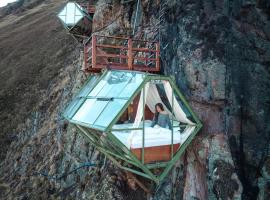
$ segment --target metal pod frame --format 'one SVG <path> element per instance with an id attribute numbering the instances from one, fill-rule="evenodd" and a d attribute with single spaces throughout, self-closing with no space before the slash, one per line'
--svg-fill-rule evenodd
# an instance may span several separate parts
<path id="1" fill-rule="evenodd" d="M 201 129 L 202 125 L 195 113 L 192 110 L 186 100 L 182 94 L 178 89 L 175 83 L 171 77 L 140 72 L 137 73 L 143 73 L 145 77 L 132 96 L 130 97 L 117 115 L 106 128 L 106 129 L 102 131 L 95 127 L 90 127 L 83 123 L 73 120 L 72 118 L 75 114 L 73 113 L 71 117 L 68 112 L 64 112 L 64 117 L 73 124 L 79 132 L 88 139 L 91 144 L 95 146 L 97 150 L 104 154 L 108 158 L 117 166 L 122 169 L 133 173 L 151 180 L 155 182 L 158 186 L 168 174 L 174 165 L 183 153 L 194 137 L 198 132 Z M 145 83 L 152 81 L 161 81 L 164 80 L 169 81 L 172 88 L 175 93 L 180 99 L 190 113 L 194 123 L 195 128 L 193 131 L 185 141 L 177 150 L 174 155 L 173 147 L 173 129 L 172 129 L 171 152 L 171 159 L 166 162 L 157 162 L 148 164 L 144 162 L 145 144 L 145 131 L 144 122 L 142 128 L 130 129 L 120 129 L 124 131 L 127 130 L 142 130 L 142 146 L 141 159 L 139 159 L 112 133 L 113 127 L 127 108 L 138 94 L 142 91 L 143 93 L 143 109 L 145 106 L 145 102 L 144 98 L 145 92 Z M 93 85 L 92 90 L 96 84 L 105 77 L 105 76 L 110 70 L 105 70 L 103 74 L 98 78 L 95 76 L 91 76 L 85 85 L 89 84 L 92 79 Z M 163 168 L 163 170 L 158 176 L 151 170 L 156 168 Z M 76 112 L 80 109 L 80 107 L 77 107 Z M 144 112 L 143 113 L 143 120 L 145 119 Z M 123 70 L 122 71 L 130 72 L 131 71 Z M 113 71 L 121 71 L 119 70 L 111 70 Z M 82 90 L 85 88 L 83 86 Z M 84 101 L 87 99 L 85 97 Z M 172 100 L 172 104 L 174 103 Z"/>

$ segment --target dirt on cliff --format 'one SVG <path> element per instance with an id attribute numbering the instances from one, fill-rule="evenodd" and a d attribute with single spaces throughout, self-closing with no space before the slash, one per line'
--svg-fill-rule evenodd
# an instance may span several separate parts
<path id="1" fill-rule="evenodd" d="M 169 175 L 151 197 L 156 200 L 187 199 L 269 199 L 269 123 L 270 108 L 269 104 L 270 18 L 268 1 L 188 0 L 175 1 L 143 0 L 139 8 L 135 38 L 154 40 L 159 40 L 161 44 L 162 73 L 174 76 L 178 86 L 185 95 L 203 123 L 204 127 L 175 166 Z M 64 0 L 23 1 L 10 7 L 0 10 L 0 79 L 1 83 L 0 94 L 0 143 L 1 147 L 0 182 L 0 199 L 147 199 L 147 195 L 140 189 L 132 190 L 123 176 L 123 172 L 113 165 L 73 128 L 64 121 L 61 114 L 72 97 L 88 77 L 80 71 L 82 64 L 81 46 L 66 33 L 56 17 L 57 12 L 65 2 Z M 136 1 L 129 2 L 105 0 L 98 0 L 96 6 L 94 30 L 104 35 L 127 35 L 131 33 L 136 14 Z M 73 173 L 68 173 L 84 163 L 99 163 L 94 167 L 86 166 Z M 165 11 L 160 19 L 159 8 Z M 56 175 L 62 177 L 57 180 Z"/>
<path id="2" fill-rule="evenodd" d="M 0 20 L 0 82 L 1 86 L 0 91 L 0 108 L 1 112 L 0 119 L 0 142 L 1 150 L 0 159 L 3 159 L 10 143 L 17 136 L 21 129 L 17 129 L 18 125 L 25 122 L 25 119 L 33 113 L 43 94 L 48 90 L 51 81 L 59 75 L 60 69 L 64 69 L 65 65 L 71 62 L 73 58 L 69 56 L 76 46 L 75 42 L 66 34 L 55 18 L 57 11 L 63 3 L 63 1 L 38 1 L 35 4 L 30 4 L 22 5 L 18 8 L 10 11 L 12 14 L 3 16 Z"/>
<path id="3" fill-rule="evenodd" d="M 76 173 L 66 174 L 83 163 L 90 162 L 96 163 L 103 162 L 104 157 L 100 154 L 71 127 L 67 126 L 62 116 L 63 110 L 73 95 L 85 81 L 87 77 L 80 69 L 82 68 L 82 46 L 75 41 L 63 28 L 56 15 L 66 1 L 60 0 L 53 0 L 33 1 L 9 6 L 0 11 L 0 69 L 1 73 L 0 106 L 1 113 L 0 132 L 1 157 L 0 170 L 0 199 L 106 199 L 140 199 L 145 198 L 145 194 L 140 190 L 136 191 L 130 190 L 125 181 L 119 179 L 121 172 L 116 173 L 117 170 L 108 170 L 114 168 L 109 162 L 102 170 L 96 167 L 84 167 Z M 63 176 L 58 179 L 52 178 L 56 176 Z"/>

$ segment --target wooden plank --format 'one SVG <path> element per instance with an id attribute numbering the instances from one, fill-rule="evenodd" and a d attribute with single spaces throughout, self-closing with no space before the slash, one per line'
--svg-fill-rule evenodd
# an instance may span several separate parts
<path id="1" fill-rule="evenodd" d="M 133 65 L 133 69 L 135 70 L 142 71 L 148 71 L 155 72 L 160 71 L 154 67 L 149 67 L 145 65 Z"/>
<path id="2" fill-rule="evenodd" d="M 95 33 L 96 36 L 101 37 L 111 38 L 118 39 L 127 40 L 130 38 L 126 37 L 114 36 L 107 36 L 96 34 Z M 159 42 L 154 41 L 142 40 L 136 39 L 132 39 L 132 41 L 143 42 L 153 43 L 154 44 Z"/>
<path id="3" fill-rule="evenodd" d="M 95 34 L 95 36 L 100 37 L 112 38 L 117 39 L 127 40 L 129 39 L 125 37 L 113 36 L 107 36 Z"/>
<path id="4" fill-rule="evenodd" d="M 95 65 L 98 66 L 96 67 L 101 69 L 108 66 L 109 68 L 114 69 L 120 69 L 118 70 L 124 69 L 128 69 L 128 65 L 123 65 L 122 63 L 122 65 L 118 63 L 110 63 L 106 64 L 102 63 L 104 64 L 99 64 Z"/>
<path id="5" fill-rule="evenodd" d="M 114 58 L 128 58 L 128 56 L 115 54 L 98 54 L 95 56 L 99 57 Z"/>
<path id="6" fill-rule="evenodd" d="M 97 73 L 101 71 L 101 69 L 108 67 L 112 69 L 126 70 L 128 69 L 128 65 L 127 64 L 115 63 L 97 63 L 95 69 L 91 68 L 91 71 L 96 72 L 97 72 Z M 143 66 L 145 65 L 133 65 L 133 69 L 137 71 L 141 71 L 154 72 L 158 72 L 160 71 L 155 68 L 145 67 Z"/>
<path id="7" fill-rule="evenodd" d="M 128 40 L 128 69 L 131 70 L 132 70 L 133 59 L 132 56 L 133 58 L 132 51 L 132 41 L 130 37 Z"/>
<path id="8" fill-rule="evenodd" d="M 156 50 L 144 48 L 133 48 L 132 51 L 143 52 L 158 52 Z"/>
<path id="9" fill-rule="evenodd" d="M 83 64 L 84 68 L 85 69 L 89 66 L 87 65 L 88 61 L 87 48 L 87 47 L 88 46 L 84 46 L 84 66 Z"/>
<path id="10" fill-rule="evenodd" d="M 144 163 L 148 163 L 146 164 L 157 162 L 162 162 L 171 160 L 171 145 L 162 145 L 164 146 L 146 147 L 144 149 Z M 142 159 L 142 150 L 141 148 L 137 148 L 135 149 L 131 148 L 131 152 L 140 160 Z M 173 147 L 173 153 L 174 155 L 177 151 L 180 145 L 181 144 L 174 144 Z"/>
<path id="11" fill-rule="evenodd" d="M 112 45 L 98 44 L 97 43 L 97 47 L 105 48 L 109 48 L 120 49 L 126 50 L 129 48 L 125 46 Z"/>
<path id="12" fill-rule="evenodd" d="M 157 61 L 157 59 L 155 58 L 139 57 L 135 57 L 132 59 L 136 60 L 140 60 L 149 61 L 147 60 L 153 61 Z"/>
<path id="13" fill-rule="evenodd" d="M 97 52 L 96 46 L 96 42 L 97 40 L 95 35 L 93 35 L 92 38 L 92 67 L 95 68 L 96 68 L 96 52 L 97 54 L 96 50 Z"/>
<path id="14" fill-rule="evenodd" d="M 124 69 L 141 71 L 154 72 L 158 72 L 160 69 L 160 62 L 159 58 L 160 52 L 159 47 L 159 43 L 155 42 L 156 49 L 138 48 L 132 48 L 133 41 L 141 41 L 139 40 L 132 40 L 131 37 L 128 41 L 128 46 L 115 45 L 105 44 L 97 44 L 97 37 L 101 37 L 121 39 L 125 39 L 127 38 L 111 36 L 92 35 L 92 45 L 86 45 L 85 50 L 88 54 L 85 53 L 85 68 L 90 68 L 94 69 L 97 68 L 97 70 L 92 70 L 90 71 L 100 72 L 100 69 L 108 67 L 114 69 Z M 137 52 L 154 53 L 155 58 L 140 56 L 133 57 Z M 121 49 L 119 54 L 106 53 L 102 48 Z M 150 61 L 148 62 L 154 63 L 150 66 L 145 64 L 133 64 L 134 60 L 144 61 L 145 62 Z M 120 59 L 119 62 L 105 62 L 101 59 L 107 59 L 110 58 L 116 58 Z M 90 66 L 88 62 L 92 59 L 92 65 Z M 92 50 L 91 56 L 88 55 L 91 50 Z M 101 52 L 97 50 L 100 48 Z"/>

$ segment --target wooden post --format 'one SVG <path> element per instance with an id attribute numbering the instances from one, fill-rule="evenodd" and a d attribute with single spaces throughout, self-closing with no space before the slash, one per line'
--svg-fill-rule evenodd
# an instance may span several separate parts
<path id="1" fill-rule="evenodd" d="M 132 67 L 133 63 L 132 50 L 132 40 L 130 37 L 128 40 L 128 69 L 131 70 L 132 70 L 133 66 Z"/>
<path id="2" fill-rule="evenodd" d="M 96 47 L 97 49 L 96 45 L 97 41 L 96 35 L 92 35 L 92 68 L 96 68 L 96 60 L 97 62 L 96 57 L 97 50 Z"/>
<path id="3" fill-rule="evenodd" d="M 84 71 L 88 69 L 88 60 L 87 62 L 88 58 L 88 48 L 87 43 L 85 43 L 84 48 L 84 68 L 83 69 Z"/>
<path id="4" fill-rule="evenodd" d="M 156 43 L 156 70 L 159 71 L 160 71 L 160 44 L 158 43 Z"/>

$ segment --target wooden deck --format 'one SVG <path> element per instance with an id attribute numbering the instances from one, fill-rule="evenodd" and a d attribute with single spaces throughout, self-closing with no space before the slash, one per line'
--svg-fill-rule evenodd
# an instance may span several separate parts
<path id="1" fill-rule="evenodd" d="M 88 72 L 92 72 L 96 73 L 101 71 L 104 68 L 116 69 L 125 70 L 131 70 L 144 71 L 149 72 L 156 73 L 160 71 L 160 59 L 159 61 L 160 54 L 159 43 L 150 41 L 136 40 L 130 38 L 109 36 L 92 35 L 92 39 L 85 43 L 84 48 L 84 71 Z"/>

